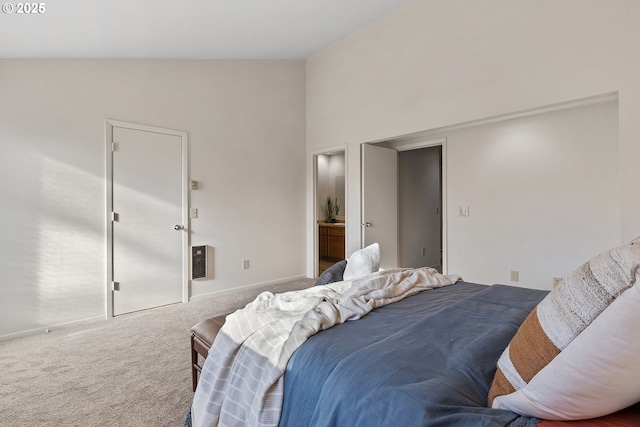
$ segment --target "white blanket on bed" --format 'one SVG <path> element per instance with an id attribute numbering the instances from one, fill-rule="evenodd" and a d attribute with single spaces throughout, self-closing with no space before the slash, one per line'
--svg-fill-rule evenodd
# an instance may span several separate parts
<path id="1" fill-rule="evenodd" d="M 265 291 L 244 308 L 228 316 L 209 353 L 192 403 L 192 421 L 194 427 L 224 426 L 278 426 L 283 398 L 283 375 L 290 357 L 296 349 L 310 337 L 320 331 L 349 320 L 359 319 L 375 308 L 395 302 L 421 291 L 455 283 L 461 277 L 454 275 L 442 275 L 432 268 L 396 269 L 376 273 L 354 281 L 345 281 L 276 295 Z"/>

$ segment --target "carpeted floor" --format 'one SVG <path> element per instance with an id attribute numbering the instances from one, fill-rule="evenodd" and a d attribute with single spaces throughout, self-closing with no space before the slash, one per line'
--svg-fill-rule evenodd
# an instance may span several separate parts
<path id="1" fill-rule="evenodd" d="M 242 291 L 237 293 L 193 301 L 186 304 L 176 304 L 117 317 L 110 321 L 101 321 L 10 341 L 0 342 L 0 426 L 82 426 L 86 427 L 181 426 L 189 407 L 192 396 L 191 385 L 189 330 L 192 325 L 205 318 L 227 313 L 242 307 L 265 289 L 275 293 L 304 288 L 313 285 L 313 279 L 300 279 Z"/>

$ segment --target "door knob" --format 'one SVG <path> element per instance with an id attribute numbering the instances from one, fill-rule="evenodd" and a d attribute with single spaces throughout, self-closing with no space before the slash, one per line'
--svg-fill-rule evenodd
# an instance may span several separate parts
<path id="1" fill-rule="evenodd" d="M 183 230 L 184 228 L 184 226 L 182 225 L 175 225 L 174 228 L 177 231 Z"/>
<path id="2" fill-rule="evenodd" d="M 360 225 L 363 225 L 361 226 L 367 227 L 371 227 L 372 225 L 372 223 L 370 222 L 366 222 Z"/>

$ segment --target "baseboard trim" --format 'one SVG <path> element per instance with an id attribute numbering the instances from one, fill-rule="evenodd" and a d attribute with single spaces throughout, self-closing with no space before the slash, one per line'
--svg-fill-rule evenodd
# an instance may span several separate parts
<path id="1" fill-rule="evenodd" d="M 106 321 L 105 316 L 103 315 L 56 324 L 44 325 L 36 328 L 0 335 L 0 341 L 7 341 L 41 334 L 45 334 L 70 327 L 101 321 Z M 241 291 L 244 291 L 295 280 L 308 279 L 306 275 L 295 276 L 241 286 L 233 288 L 216 291 L 191 297 L 188 301 L 192 301 L 231 294 Z"/>
<path id="2" fill-rule="evenodd" d="M 47 334 L 58 330 L 99 321 L 105 321 L 105 316 L 96 316 L 92 317 L 58 324 L 47 325 L 35 328 L 3 335 L 0 335 L 0 341 L 6 341 L 41 334 Z"/>
<path id="3" fill-rule="evenodd" d="M 263 282 L 245 285 L 238 287 L 216 291 L 208 293 L 196 295 L 191 297 L 188 301 L 194 301 L 213 297 L 218 296 L 226 295 L 235 293 L 239 291 L 243 291 L 275 284 L 279 284 L 285 282 L 296 280 L 306 279 L 309 278 L 305 275 L 301 275 L 297 276 L 293 276 L 288 278 L 284 278 Z"/>

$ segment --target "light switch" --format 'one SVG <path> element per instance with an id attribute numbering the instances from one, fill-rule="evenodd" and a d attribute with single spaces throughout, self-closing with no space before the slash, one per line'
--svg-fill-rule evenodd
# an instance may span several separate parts
<path id="1" fill-rule="evenodd" d="M 191 190 L 197 190 L 198 188 L 198 181 L 194 180 L 193 180 L 190 182 Z"/>
<path id="2" fill-rule="evenodd" d="M 198 209 L 196 208 L 191 208 L 190 211 L 190 218 L 198 218 Z"/>

